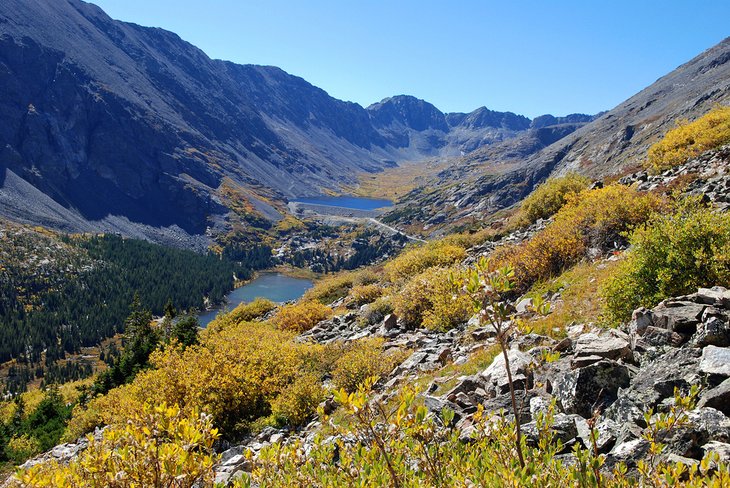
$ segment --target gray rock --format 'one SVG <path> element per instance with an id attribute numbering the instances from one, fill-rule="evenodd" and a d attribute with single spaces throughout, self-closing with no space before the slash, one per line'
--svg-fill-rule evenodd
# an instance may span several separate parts
<path id="1" fill-rule="evenodd" d="M 614 401 L 619 388 L 629 387 L 629 372 L 626 366 L 610 360 L 602 360 L 586 367 L 567 372 L 558 377 L 553 388 L 553 393 L 564 411 L 568 413 L 575 413 L 589 419 L 593 414 L 595 409 L 603 409 Z"/>
<path id="2" fill-rule="evenodd" d="M 672 349 L 658 358 L 642 366 L 631 382 L 631 386 L 618 392 L 618 398 L 605 412 L 605 416 L 619 423 L 630 422 L 643 425 L 643 413 L 651 408 L 655 408 L 663 399 L 673 398 L 675 387 L 686 394 L 692 384 L 698 384 L 701 380 L 698 370 L 700 351 L 695 348 L 686 348 Z"/>
<path id="3" fill-rule="evenodd" d="M 689 301 L 675 300 L 666 300 L 652 310 L 652 321 L 654 326 L 685 334 L 690 334 L 694 333 L 705 309 L 706 305 L 694 303 Z"/>
<path id="4" fill-rule="evenodd" d="M 693 295 L 698 303 L 717 306 L 726 309 L 730 309 L 730 290 L 720 286 L 716 286 L 709 289 L 705 288 L 699 288 L 697 293 Z"/>
<path id="5" fill-rule="evenodd" d="M 704 391 L 701 395 L 698 403 L 698 407 L 709 407 L 714 408 L 724 413 L 725 415 L 730 416 L 730 378 L 724 380 L 721 384 L 716 387 Z"/>
<path id="6" fill-rule="evenodd" d="M 704 373 L 718 375 L 726 377 L 730 376 L 730 348 L 723 348 L 711 345 L 707 345 L 703 350 L 699 365 L 700 370 Z"/>
<path id="7" fill-rule="evenodd" d="M 398 328 L 398 317 L 394 314 L 389 314 L 384 317 L 383 321 L 382 326 L 384 330 L 389 331 Z"/>
<path id="8" fill-rule="evenodd" d="M 551 427 L 551 431 L 554 440 L 560 440 L 566 446 L 571 445 L 571 442 L 578 437 L 578 430 L 576 426 L 576 420 L 574 416 L 561 413 L 556 413 L 553 418 L 553 423 Z M 539 432 L 536 420 L 521 425 L 521 429 L 529 444 L 536 446 L 539 441 Z"/>
<path id="9" fill-rule="evenodd" d="M 532 367 L 536 362 L 530 355 L 515 349 L 512 349 L 507 352 L 509 358 L 510 368 L 513 383 L 516 389 L 530 388 L 532 383 Z M 493 386 L 498 394 L 502 394 L 509 391 L 509 382 L 503 354 L 499 354 L 488 368 L 484 370 L 481 374 L 488 384 Z"/>
<path id="10" fill-rule="evenodd" d="M 595 428 L 596 440 L 596 447 L 600 453 L 606 453 L 615 445 L 617 437 L 617 433 L 620 429 L 619 424 L 610 419 L 600 419 Z M 580 417 L 575 417 L 575 423 L 578 433 L 577 435 L 585 447 L 592 449 L 591 429 L 588 424 L 588 421 Z"/>
<path id="11" fill-rule="evenodd" d="M 617 360 L 622 359 L 629 359 L 633 356 L 627 336 L 616 330 L 612 330 L 608 332 L 599 334 L 595 333 L 582 334 L 575 343 L 574 348 L 574 353 L 576 358 L 593 356 L 605 359 Z"/>
<path id="12" fill-rule="evenodd" d="M 692 344 L 696 347 L 703 347 L 710 345 L 721 347 L 726 347 L 730 346 L 730 323 L 726 317 L 716 316 L 711 316 L 697 325 L 697 333 L 692 337 Z"/>
<path id="13" fill-rule="evenodd" d="M 714 453 L 718 455 L 720 463 L 730 463 L 730 444 L 722 442 L 714 441 L 708 441 L 702 448 L 705 454 Z"/>

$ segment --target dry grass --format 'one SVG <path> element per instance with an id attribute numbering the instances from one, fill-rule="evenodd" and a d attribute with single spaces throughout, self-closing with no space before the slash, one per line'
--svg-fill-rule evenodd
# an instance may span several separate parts
<path id="1" fill-rule="evenodd" d="M 599 262 L 583 262 L 573 267 L 554 279 L 534 285 L 527 296 L 541 296 L 547 293 L 553 294 L 561 290 L 561 300 L 553 304 L 551 313 L 544 317 L 540 317 L 527 322 L 525 326 L 535 333 L 556 338 L 561 338 L 565 336 L 566 327 L 572 324 L 589 323 L 603 323 L 601 313 L 605 302 L 598 291 L 615 273 L 619 261 L 601 261 Z"/>

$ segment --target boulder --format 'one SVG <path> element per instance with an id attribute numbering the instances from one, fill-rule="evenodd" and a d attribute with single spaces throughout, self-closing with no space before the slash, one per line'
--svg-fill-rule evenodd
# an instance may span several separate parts
<path id="1" fill-rule="evenodd" d="M 529 389 L 532 385 L 533 375 L 532 368 L 535 364 L 535 359 L 528 354 L 515 349 L 510 349 L 507 354 L 509 359 L 510 369 L 514 386 L 518 390 Z M 509 382 L 503 354 L 499 354 L 493 361 L 490 366 L 480 374 L 486 381 L 487 385 L 494 389 L 497 394 L 503 394 L 509 392 Z"/>
<path id="2" fill-rule="evenodd" d="M 730 348 L 719 347 L 711 345 L 707 345 L 702 351 L 702 356 L 699 363 L 699 368 L 703 373 L 728 377 L 730 376 Z"/>
<path id="3" fill-rule="evenodd" d="M 665 300 L 652 310 L 652 322 L 654 326 L 683 334 L 690 334 L 694 333 L 705 309 L 707 305 L 681 300 Z"/>
<path id="4" fill-rule="evenodd" d="M 601 410 L 616 400 L 616 394 L 620 388 L 629 386 L 629 372 L 627 366 L 605 359 L 588 366 L 567 372 L 557 377 L 552 390 L 564 412 L 577 414 L 589 419 L 597 408 Z"/>
<path id="5" fill-rule="evenodd" d="M 714 441 L 710 441 L 705 444 L 702 448 L 705 454 L 714 453 L 718 455 L 720 463 L 730 463 L 730 444 L 722 442 Z"/>
<path id="6" fill-rule="evenodd" d="M 615 445 L 617 437 L 616 433 L 621 429 L 619 424 L 610 419 L 600 419 L 595 427 L 596 439 L 596 447 L 599 453 L 606 453 Z M 588 421 L 580 417 L 576 417 L 575 422 L 578 437 L 586 448 L 592 449 L 591 430 L 588 424 Z"/>
<path id="7" fill-rule="evenodd" d="M 616 330 L 612 330 L 605 333 L 590 333 L 581 335 L 574 344 L 574 352 L 575 360 L 578 361 L 582 358 L 595 357 L 602 359 L 618 360 L 621 359 L 631 359 L 632 355 L 632 351 L 629 343 L 628 336 Z"/>
<path id="8" fill-rule="evenodd" d="M 700 350 L 685 347 L 680 349 L 671 349 L 661 356 L 652 361 L 642 365 L 637 374 L 633 377 L 630 387 L 619 391 L 618 398 L 605 412 L 605 416 L 619 423 L 630 422 L 644 425 L 643 415 L 646 411 L 657 406 L 664 399 L 673 398 L 675 387 L 686 393 L 692 384 L 699 384 L 701 380 L 698 367 L 700 354 Z"/>
<path id="9" fill-rule="evenodd" d="M 553 416 L 553 422 L 551 428 L 551 432 L 555 440 L 560 440 L 563 444 L 565 448 L 569 448 L 578 436 L 578 430 L 576 426 L 576 421 L 575 416 L 558 413 Z M 534 420 L 521 426 L 521 430 L 529 445 L 537 446 L 539 441 L 539 432 L 537 422 Z"/>
<path id="10" fill-rule="evenodd" d="M 724 413 L 725 415 L 730 416 L 730 378 L 724 380 L 721 384 L 716 387 L 704 391 L 701 395 L 698 403 L 698 407 L 709 407 L 714 408 Z"/>
<path id="11" fill-rule="evenodd" d="M 730 290 L 720 286 L 716 286 L 711 288 L 699 288 L 697 293 L 691 295 L 697 303 L 712 305 L 721 308 L 730 309 Z"/>
<path id="12" fill-rule="evenodd" d="M 698 324 L 696 333 L 692 339 L 692 344 L 696 347 L 703 347 L 710 345 L 721 347 L 726 347 L 730 346 L 730 322 L 725 314 L 721 314 L 707 316 L 702 322 Z M 706 311 L 705 315 L 708 315 Z"/>
<path id="13" fill-rule="evenodd" d="M 387 314 L 383 320 L 382 327 L 385 331 L 389 331 L 398 328 L 398 317 L 394 314 Z"/>

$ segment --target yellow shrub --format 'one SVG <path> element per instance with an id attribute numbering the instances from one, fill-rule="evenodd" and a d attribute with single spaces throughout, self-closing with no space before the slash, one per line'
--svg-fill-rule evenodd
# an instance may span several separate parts
<path id="1" fill-rule="evenodd" d="M 299 333 L 307 331 L 321 321 L 326 319 L 332 315 L 332 311 L 328 306 L 316 301 L 303 301 L 293 304 L 287 305 L 281 308 L 273 318 L 272 323 L 282 330 L 293 331 Z"/>
<path id="2" fill-rule="evenodd" d="M 16 463 L 20 463 L 38 454 L 42 451 L 40 443 L 36 438 L 24 434 L 20 436 L 12 438 L 8 441 L 5 452 L 10 460 Z"/>
<path id="3" fill-rule="evenodd" d="M 217 458 L 213 452 L 212 445 L 219 436 L 209 417 L 194 411 L 186 416 L 180 408 L 161 405 L 155 408 L 146 403 L 139 411 L 133 412 L 128 419 L 105 430 L 99 442 L 90 435 L 88 447 L 67 465 L 63 465 L 54 460 L 44 462 L 18 473 L 19 486 L 30 487 L 133 486 L 173 486 L 178 487 L 213 486 L 213 465 Z"/>
<path id="4" fill-rule="evenodd" d="M 410 279 L 401 291 L 394 295 L 394 310 L 397 316 L 403 319 L 408 325 L 417 327 L 422 325 L 427 328 L 445 330 L 468 320 L 473 311 L 472 303 L 467 297 L 454 292 L 448 276 L 454 274 L 458 275 L 462 272 L 455 268 L 431 268 Z"/>
<path id="5" fill-rule="evenodd" d="M 277 329 L 268 324 L 259 322 L 247 323 L 243 322 L 219 331 L 212 331 L 205 336 L 201 345 L 188 347 L 184 350 L 172 347 L 154 353 L 150 360 L 155 369 L 141 372 L 132 383 L 112 390 L 105 396 L 92 400 L 87 409 L 77 409 L 69 425 L 69 433 L 79 434 L 97 425 L 113 423 L 128 417 L 146 402 L 176 404 L 187 413 L 196 408 L 212 414 L 216 425 L 230 432 L 257 418 L 271 414 L 271 403 L 301 378 L 312 373 L 321 374 L 317 363 L 321 346 L 294 343 L 294 333 Z"/>
<path id="6" fill-rule="evenodd" d="M 546 218 L 553 215 L 564 206 L 569 195 L 579 193 L 588 187 L 590 180 L 575 173 L 569 173 L 564 176 L 549 179 L 535 189 L 522 203 L 520 210 L 521 217 L 528 225 L 533 223 L 542 218 Z"/>
<path id="7" fill-rule="evenodd" d="M 385 266 L 385 272 L 390 281 L 394 282 L 403 281 L 431 267 L 442 267 L 449 266 L 462 260 L 466 257 L 466 250 L 462 247 L 447 240 L 431 242 L 421 246 L 409 248 Z"/>
<path id="8" fill-rule="evenodd" d="M 383 288 L 374 284 L 367 285 L 360 285 L 354 286 L 350 292 L 350 295 L 355 302 L 359 305 L 361 305 L 373 302 L 383 294 Z"/>
<path id="9" fill-rule="evenodd" d="M 311 373 L 300 378 L 290 387 L 284 390 L 272 403 L 272 414 L 276 417 L 294 426 L 299 426 L 305 423 L 312 415 L 316 410 L 318 406 L 325 398 L 325 391 L 319 378 Z"/>
<path id="10" fill-rule="evenodd" d="M 351 344 L 340 358 L 336 361 L 332 375 L 332 379 L 337 388 L 342 388 L 349 392 L 355 391 L 360 384 L 368 377 L 389 374 L 395 366 L 404 360 L 406 354 L 402 351 L 382 351 L 383 338 L 365 338 Z"/>
<path id="11" fill-rule="evenodd" d="M 515 282 L 519 291 L 525 291 L 534 283 L 557 275 L 583 258 L 590 247 L 607 251 L 613 247 L 614 243 L 624 243 L 626 239 L 625 234 L 637 225 L 647 221 L 653 213 L 662 207 L 661 200 L 650 194 L 642 194 L 631 188 L 621 185 L 610 185 L 601 189 L 587 190 L 568 198 L 568 202 L 556 215 L 553 223 L 529 240 L 519 245 L 506 247 L 496 251 L 495 260 L 498 265 L 509 264 L 515 269 Z"/>
<path id="12" fill-rule="evenodd" d="M 255 300 L 249 303 L 239 305 L 229 313 L 230 319 L 236 322 L 241 322 L 243 321 L 248 322 L 260 318 L 276 308 L 276 304 L 270 300 L 263 298 L 256 298 Z"/>
<path id="13" fill-rule="evenodd" d="M 323 279 L 315 283 L 313 287 L 306 291 L 303 297 L 303 301 L 318 301 L 324 304 L 329 304 L 337 300 L 346 296 L 357 278 L 357 274 L 352 272 L 346 272 L 329 277 Z"/>
<path id="14" fill-rule="evenodd" d="M 662 140 L 655 144 L 649 149 L 647 165 L 653 170 L 658 172 L 683 163 L 689 159 L 697 156 L 704 151 L 712 149 L 726 143 L 730 142 L 730 107 L 722 106 L 714 109 L 702 117 L 691 123 L 684 121 L 678 122 L 677 127 L 669 131 Z"/>

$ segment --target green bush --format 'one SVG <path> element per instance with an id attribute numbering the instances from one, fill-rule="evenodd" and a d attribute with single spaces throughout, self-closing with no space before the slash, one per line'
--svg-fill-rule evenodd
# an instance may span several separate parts
<path id="1" fill-rule="evenodd" d="M 535 189 L 523 202 L 520 209 L 520 214 L 525 224 L 531 224 L 542 218 L 547 218 L 555 214 L 566 204 L 568 195 L 579 193 L 588 187 L 590 183 L 589 179 L 574 173 L 569 173 L 564 176 L 549 179 Z"/>
<path id="2" fill-rule="evenodd" d="M 676 213 L 656 218 L 647 225 L 634 231 L 630 239 L 633 248 L 619 269 L 615 277 L 610 280 L 602 292 L 606 301 L 607 317 L 613 322 L 627 321 L 634 310 L 640 306 L 653 307 L 665 298 L 695 291 L 697 287 L 719 285 L 730 286 L 730 215 L 717 213 L 691 202 L 684 204 Z"/>

